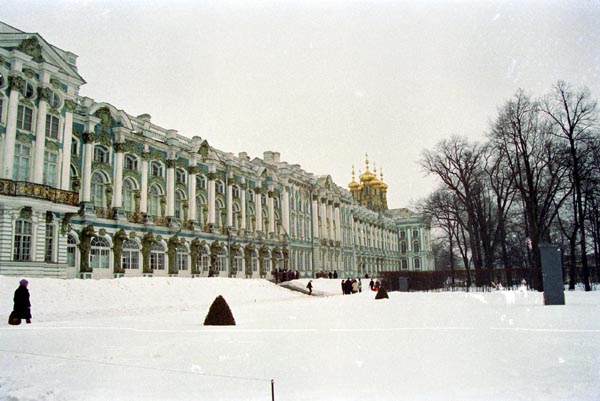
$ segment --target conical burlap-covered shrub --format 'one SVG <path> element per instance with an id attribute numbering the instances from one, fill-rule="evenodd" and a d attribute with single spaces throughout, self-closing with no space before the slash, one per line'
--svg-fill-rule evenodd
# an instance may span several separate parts
<path id="1" fill-rule="evenodd" d="M 377 293 L 375 299 L 382 299 L 386 298 L 390 299 L 389 298 L 388 294 L 386 290 L 383 286 L 379 288 Z"/>
<path id="2" fill-rule="evenodd" d="M 235 321 L 231 311 L 227 303 L 223 297 L 220 294 L 213 302 L 205 319 L 204 325 L 214 325 L 218 326 L 227 325 L 235 325 Z"/>

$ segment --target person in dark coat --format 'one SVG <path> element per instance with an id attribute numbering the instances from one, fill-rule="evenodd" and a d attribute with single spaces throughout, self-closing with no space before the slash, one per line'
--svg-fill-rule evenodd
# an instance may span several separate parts
<path id="1" fill-rule="evenodd" d="M 16 317 L 21 319 L 25 319 L 27 324 L 31 323 L 31 312 L 30 295 L 27 287 L 29 282 L 25 279 L 20 280 L 20 286 L 15 290 L 14 297 L 14 305 L 13 312 Z"/>
<path id="2" fill-rule="evenodd" d="M 313 294 L 312 293 L 313 284 L 312 286 L 312 280 L 310 280 L 307 285 L 306 288 L 308 288 L 309 292 L 308 296 L 309 295 Z"/>

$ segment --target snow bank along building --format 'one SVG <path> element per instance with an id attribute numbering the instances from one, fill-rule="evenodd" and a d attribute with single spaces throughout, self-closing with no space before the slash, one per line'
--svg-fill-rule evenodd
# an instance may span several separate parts
<path id="1" fill-rule="evenodd" d="M 340 277 L 362 275 L 384 270 L 433 270 L 428 221 L 406 209 L 388 210 L 383 176 L 370 171 L 368 158 L 363 173 L 349 184 L 349 191 L 335 184 L 329 175 L 318 176 L 279 159 L 281 154 L 267 150 L 261 159 L 214 149 L 204 137 L 187 137 L 154 124 L 149 115 L 132 116 L 110 104 L 79 96 L 79 89 L 85 82 L 76 69 L 76 55 L 47 43 L 38 33 L 25 33 L 0 22 L 0 274 L 76 278 L 108 278 L 124 276 L 175 276 L 192 277 L 214 275 L 230 277 L 270 278 L 273 268 L 298 270 L 303 277 L 313 277 L 317 272 L 337 270 Z"/>

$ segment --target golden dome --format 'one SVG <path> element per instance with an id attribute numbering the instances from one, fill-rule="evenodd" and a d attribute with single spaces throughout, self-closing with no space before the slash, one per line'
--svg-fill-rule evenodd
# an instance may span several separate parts
<path id="1" fill-rule="evenodd" d="M 348 184 L 348 187 L 352 190 L 356 190 L 360 188 L 362 186 L 357 182 L 355 180 L 355 175 L 354 166 L 352 166 L 352 179 L 351 183 Z"/>
<path id="2" fill-rule="evenodd" d="M 380 170 L 380 183 L 379 185 L 381 189 L 386 190 L 388 189 L 388 185 L 383 181 L 383 173 L 381 168 Z"/>
<path id="3" fill-rule="evenodd" d="M 366 162 L 365 160 L 366 169 L 365 173 L 361 174 L 359 177 L 361 182 L 370 182 L 375 179 L 376 179 L 376 175 L 369 171 L 369 164 L 368 155 L 366 155 Z"/>

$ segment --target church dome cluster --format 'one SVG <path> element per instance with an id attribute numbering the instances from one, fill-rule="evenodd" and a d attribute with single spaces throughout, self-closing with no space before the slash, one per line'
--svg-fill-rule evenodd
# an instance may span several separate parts
<path id="1" fill-rule="evenodd" d="M 360 182 L 355 181 L 355 176 L 354 165 L 352 171 L 352 180 L 348 185 L 353 197 L 354 201 L 371 210 L 379 212 L 384 211 L 388 209 L 387 200 L 387 193 L 388 185 L 383 182 L 383 173 L 381 168 L 379 179 L 377 177 L 377 169 L 374 163 L 373 172 L 370 172 L 368 155 L 365 156 L 365 172 L 359 175 Z"/>

